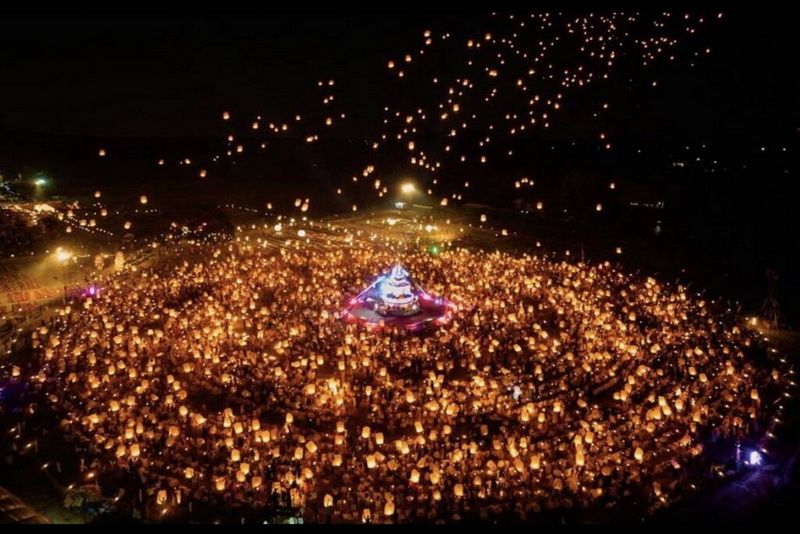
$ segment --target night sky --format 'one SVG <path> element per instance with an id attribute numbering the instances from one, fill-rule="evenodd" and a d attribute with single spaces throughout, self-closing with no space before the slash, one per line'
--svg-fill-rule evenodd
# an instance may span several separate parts
<path id="1" fill-rule="evenodd" d="M 336 77 L 342 95 L 357 118 L 368 120 L 386 101 L 386 59 L 416 48 L 423 29 L 459 32 L 479 31 L 484 15 L 400 14 L 364 14 L 153 15 L 141 14 L 95 15 L 4 15 L 0 21 L 0 61 L 4 77 L 0 89 L 0 129 L 63 134 L 120 137 L 180 137 L 215 134 L 222 109 L 269 115 L 309 104 L 317 95 L 312 89 L 317 79 Z M 758 138 L 787 136 L 797 128 L 796 109 L 785 109 L 796 95 L 793 18 L 776 14 L 726 14 L 725 19 L 705 27 L 697 38 L 699 45 L 711 47 L 713 52 L 691 69 L 685 61 L 662 68 L 664 84 L 655 91 L 629 91 L 629 107 L 616 116 L 624 134 L 674 138 Z"/>

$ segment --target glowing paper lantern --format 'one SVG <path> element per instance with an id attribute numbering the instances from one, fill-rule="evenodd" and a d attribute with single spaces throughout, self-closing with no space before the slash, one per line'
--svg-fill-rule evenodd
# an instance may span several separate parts
<path id="1" fill-rule="evenodd" d="M 531 470 L 539 470 L 541 467 L 541 456 L 537 454 L 536 454 L 531 457 L 530 466 Z"/>

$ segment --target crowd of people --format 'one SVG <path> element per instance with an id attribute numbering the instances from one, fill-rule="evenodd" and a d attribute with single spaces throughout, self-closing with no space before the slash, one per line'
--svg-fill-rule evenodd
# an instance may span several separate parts
<path id="1" fill-rule="evenodd" d="M 12 381 L 29 373 L 42 409 L 56 412 L 85 472 L 117 481 L 127 499 L 151 518 L 179 513 L 231 520 L 282 510 L 294 510 L 308 522 L 432 523 L 465 520 L 529 521 L 568 509 L 595 517 L 627 511 L 644 514 L 681 498 L 709 466 L 703 449 L 714 439 L 757 437 L 766 433 L 766 401 L 780 394 L 784 377 L 769 359 L 751 357 L 766 350 L 757 337 L 739 326 L 731 312 L 681 288 L 627 275 L 607 263 L 594 266 L 555 261 L 542 257 L 454 250 L 434 256 L 414 252 L 400 257 L 386 250 L 355 245 L 328 250 L 259 247 L 247 242 L 210 246 L 204 259 L 186 259 L 108 280 L 99 295 L 71 303 L 32 335 L 36 364 L 11 370 Z M 343 304 L 399 259 L 423 288 L 458 305 L 453 323 L 419 333 L 365 328 L 340 321 Z"/>

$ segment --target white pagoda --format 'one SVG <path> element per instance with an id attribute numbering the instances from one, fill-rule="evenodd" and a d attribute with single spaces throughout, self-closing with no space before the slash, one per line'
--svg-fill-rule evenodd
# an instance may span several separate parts
<path id="1" fill-rule="evenodd" d="M 380 314 L 385 316 L 406 317 L 419 313 L 420 307 L 418 296 L 413 283 L 407 270 L 402 265 L 398 264 L 392 268 L 390 274 L 383 278 L 378 285 L 378 291 L 380 299 L 376 310 Z"/>

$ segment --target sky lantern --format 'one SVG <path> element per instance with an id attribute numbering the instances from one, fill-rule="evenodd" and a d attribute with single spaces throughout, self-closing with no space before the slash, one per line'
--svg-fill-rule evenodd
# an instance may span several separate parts
<path id="1" fill-rule="evenodd" d="M 105 157 L 107 155 L 107 151 L 105 149 L 101 149 L 98 151 L 98 155 L 101 157 Z"/>
<path id="2" fill-rule="evenodd" d="M 140 198 L 140 204 L 144 205 L 148 204 L 148 198 L 146 195 L 142 195 Z"/>
<path id="3" fill-rule="evenodd" d="M 223 120 L 227 121 L 231 119 L 231 114 L 229 111 L 225 111 L 222 115 Z"/>

